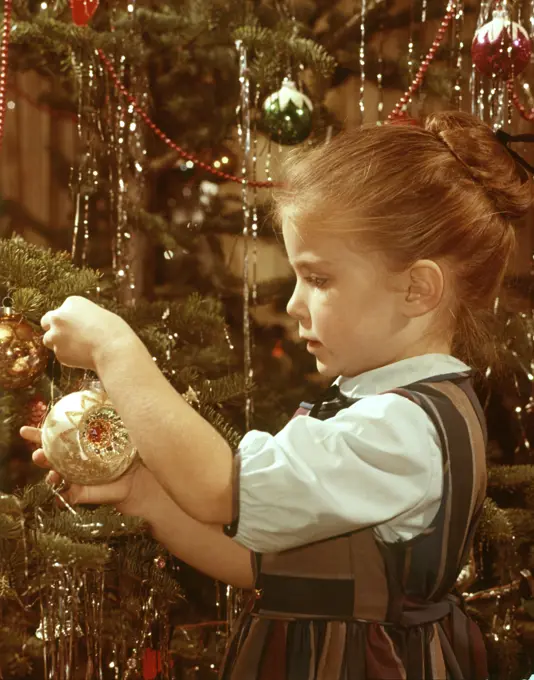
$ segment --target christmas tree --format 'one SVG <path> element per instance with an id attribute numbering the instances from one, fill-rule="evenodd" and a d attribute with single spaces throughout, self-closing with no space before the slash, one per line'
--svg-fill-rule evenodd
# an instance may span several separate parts
<path id="1" fill-rule="evenodd" d="M 302 395 L 302 376 L 313 373 L 310 361 L 293 342 L 282 312 L 292 280 L 278 262 L 276 237 L 270 229 L 269 192 L 279 160 L 289 146 L 326 139 L 345 127 L 418 118 L 435 109 L 469 110 L 496 128 L 527 132 L 533 122 L 529 30 L 532 24 L 530 4 L 387 2 L 336 3 L 313 0 L 298 2 L 219 2 L 207 0 L 123 3 L 92 0 L 18 1 L 5 4 L 0 89 L 8 83 L 3 156 L 3 237 L 21 233 L 28 242 L 53 248 L 44 251 L 17 239 L 3 241 L 0 253 L 0 286 L 9 308 L 22 315 L 31 345 L 40 315 L 74 293 L 88 296 L 122 314 L 140 334 L 172 384 L 235 443 L 248 426 L 277 430 Z M 102 664 L 107 677 L 213 677 L 224 640 L 225 625 L 211 625 L 235 614 L 237 596 L 224 597 L 153 543 L 140 524 L 104 509 L 67 511 L 56 508 L 54 493 L 44 485 L 26 486 L 39 472 L 28 465 L 29 452 L 16 433 L 20 424 L 39 423 L 50 404 L 81 387 L 84 375 L 63 371 L 51 358 L 34 377 L 21 373 L 17 387 L 6 376 L 12 365 L 2 357 L 2 490 L 22 489 L 0 497 L 0 671 L 7 677 L 79 677 L 89 664 Z M 531 433 L 532 346 L 529 231 L 524 228 L 517 265 L 506 283 L 515 304 L 499 303 L 503 376 L 488 372 L 478 386 L 487 408 L 491 436 L 489 495 L 474 554 L 460 576 L 457 589 L 486 634 L 493 678 L 528 678 L 534 669 L 529 649 L 534 633 L 531 570 L 533 565 Z M 30 193 L 12 167 L 21 167 L 21 154 L 34 159 L 30 139 L 51 147 L 48 165 L 33 164 L 29 184 L 38 177 L 45 189 Z M 13 316 L 3 317 L 3 333 L 12 342 Z M 113 622 L 120 610 L 120 630 Z M 161 604 L 176 601 L 171 611 Z"/>

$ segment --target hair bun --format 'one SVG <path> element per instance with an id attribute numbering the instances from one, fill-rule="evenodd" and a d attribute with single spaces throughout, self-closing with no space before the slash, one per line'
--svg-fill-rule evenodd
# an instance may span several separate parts
<path id="1" fill-rule="evenodd" d="M 513 158 L 488 125 L 470 114 L 463 112 L 438 112 L 428 116 L 425 121 L 424 128 L 435 136 L 448 147 L 457 160 L 482 187 L 498 212 L 508 219 L 519 219 L 527 213 L 533 202 L 532 180 L 528 174 Z"/>

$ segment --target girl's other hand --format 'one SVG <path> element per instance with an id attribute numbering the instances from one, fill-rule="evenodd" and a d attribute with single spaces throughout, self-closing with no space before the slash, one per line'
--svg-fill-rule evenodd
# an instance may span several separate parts
<path id="1" fill-rule="evenodd" d="M 143 517 L 146 504 L 150 503 L 152 493 L 162 489 L 149 470 L 138 461 L 123 475 L 118 479 L 108 484 L 89 486 L 74 484 L 68 484 L 62 488 L 61 495 L 70 505 L 81 504 L 112 504 L 123 514 Z M 39 447 L 33 452 L 32 459 L 35 464 L 42 468 L 51 470 L 47 476 L 47 483 L 57 486 L 65 482 L 58 472 L 52 469 L 41 447 L 42 440 L 41 429 L 27 426 L 21 428 L 20 434 L 25 439 Z"/>

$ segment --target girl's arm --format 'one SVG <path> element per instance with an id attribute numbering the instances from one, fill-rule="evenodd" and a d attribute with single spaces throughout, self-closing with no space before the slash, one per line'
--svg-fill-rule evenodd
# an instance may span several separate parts
<path id="1" fill-rule="evenodd" d="M 232 521 L 232 451 L 225 439 L 176 392 L 157 367 L 142 341 L 132 332 L 119 334 L 114 340 L 102 344 L 95 356 L 95 369 L 116 409 L 121 416 L 144 463 L 171 497 L 185 512 L 183 520 L 189 532 L 194 533 L 192 521 L 184 518 L 188 515 L 206 524 L 227 524 Z M 173 516 L 179 518 L 178 509 L 172 508 Z M 216 536 L 219 532 L 212 528 L 209 535 Z M 158 522 L 158 531 L 163 531 Z"/>
<path id="2" fill-rule="evenodd" d="M 164 545 L 172 553 L 188 564 L 211 577 L 239 588 L 250 589 L 254 588 L 254 578 L 252 566 L 251 552 L 223 534 L 221 526 L 203 524 L 189 516 L 175 504 L 171 498 L 159 487 L 161 491 L 150 494 L 150 502 L 146 504 L 147 508 L 141 513 L 151 528 L 154 538 Z"/>
<path id="3" fill-rule="evenodd" d="M 195 568 L 217 579 L 241 588 L 252 589 L 254 582 L 251 552 L 222 534 L 222 526 L 209 526 L 192 519 L 175 504 L 151 472 L 143 464 L 134 464 L 122 477 L 108 484 L 87 486 L 71 484 L 61 494 L 69 504 L 112 504 L 122 514 L 143 518 L 149 525 L 155 538 L 165 545 L 168 550 Z M 50 469 L 50 465 L 41 446 L 43 437 L 39 428 L 23 427 L 20 432 L 23 438 L 37 446 L 32 456 L 33 461 L 41 468 Z M 48 476 L 49 483 L 58 484 L 62 478 L 53 470 Z"/>

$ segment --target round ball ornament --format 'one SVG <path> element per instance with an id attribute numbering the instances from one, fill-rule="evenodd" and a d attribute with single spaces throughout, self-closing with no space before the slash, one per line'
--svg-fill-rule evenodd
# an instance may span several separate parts
<path id="1" fill-rule="evenodd" d="M 295 83 L 286 78 L 283 82 L 281 89 L 267 97 L 262 106 L 262 127 L 272 140 L 283 145 L 296 145 L 306 140 L 312 132 L 312 122 L 313 106 L 311 100 L 297 89 Z"/>
<path id="2" fill-rule="evenodd" d="M 48 351 L 42 342 L 42 333 L 21 316 L 12 312 L 11 308 L 4 307 L 0 316 L 0 387 L 7 389 L 19 389 L 28 387 L 34 383 L 38 377 L 42 375 L 46 368 L 48 361 Z"/>
<path id="3" fill-rule="evenodd" d="M 42 396 L 38 395 L 30 400 L 26 406 L 27 418 L 27 426 L 40 427 L 44 420 L 48 409 L 47 403 Z"/>
<path id="4" fill-rule="evenodd" d="M 496 75 L 505 78 L 516 76 L 524 70 L 529 64 L 532 51 L 531 40 L 526 30 L 519 24 L 510 20 L 505 11 L 494 11 L 492 20 L 477 30 L 472 43 L 471 52 L 474 65 L 480 73 L 489 76 Z"/>
<path id="5" fill-rule="evenodd" d="M 137 457 L 137 452 L 121 419 L 111 403 L 106 392 L 96 384 L 86 389 L 69 394 L 53 405 L 42 426 L 42 444 L 45 455 L 51 465 L 68 482 L 85 485 L 95 485 L 108 483 L 117 479 L 127 471 Z"/>

